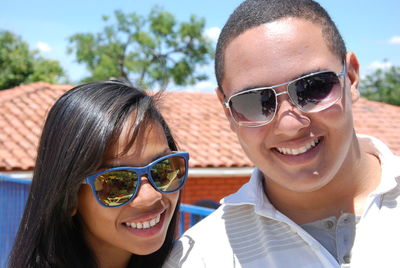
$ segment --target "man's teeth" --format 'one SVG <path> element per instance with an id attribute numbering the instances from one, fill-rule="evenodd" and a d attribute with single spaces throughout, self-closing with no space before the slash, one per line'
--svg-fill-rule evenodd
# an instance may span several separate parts
<path id="1" fill-rule="evenodd" d="M 316 146 L 319 142 L 319 138 L 314 139 L 314 140 L 307 144 L 302 147 L 296 149 L 284 148 L 275 148 L 281 153 L 287 155 L 296 155 L 304 153 L 310 149 Z"/>
<path id="2" fill-rule="evenodd" d="M 158 223 L 159 223 L 160 219 L 160 215 L 157 216 L 157 217 L 150 220 L 151 221 L 139 222 L 125 222 L 124 224 L 129 227 L 139 229 L 146 229 L 150 228 L 154 226 Z"/>

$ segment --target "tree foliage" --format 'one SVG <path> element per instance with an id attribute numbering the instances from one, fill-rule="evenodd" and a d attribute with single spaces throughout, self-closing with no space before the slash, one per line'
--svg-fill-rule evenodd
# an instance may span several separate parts
<path id="1" fill-rule="evenodd" d="M 0 31 L 0 89 L 7 89 L 26 83 L 30 83 L 38 81 L 43 81 L 51 83 L 55 83 L 59 82 L 61 78 L 65 78 L 64 71 L 58 61 L 46 59 L 40 56 L 37 50 L 30 50 L 28 43 L 22 40 L 22 38 L 9 31 Z"/>
<path id="2" fill-rule="evenodd" d="M 69 38 L 70 45 L 68 49 L 68 53 L 74 53 L 78 63 L 85 64 L 91 75 L 83 80 L 85 81 L 102 80 L 111 78 L 124 80 L 144 88 L 154 88 L 157 84 L 159 88 L 166 88 L 170 82 L 180 85 L 189 85 L 208 78 L 203 74 L 197 74 L 197 67 L 208 63 L 213 55 L 213 48 L 210 40 L 203 36 L 205 20 L 192 15 L 189 21 L 178 23 L 174 15 L 158 7 L 154 7 L 146 18 L 134 12 L 126 14 L 119 10 L 114 11 L 114 21 L 107 16 L 102 17 L 106 25 L 100 33 L 78 33 Z"/>
<path id="3" fill-rule="evenodd" d="M 388 69 L 379 69 L 362 79 L 360 85 L 360 89 L 361 95 L 371 100 L 378 101 L 400 106 L 400 67 L 393 66 Z"/>

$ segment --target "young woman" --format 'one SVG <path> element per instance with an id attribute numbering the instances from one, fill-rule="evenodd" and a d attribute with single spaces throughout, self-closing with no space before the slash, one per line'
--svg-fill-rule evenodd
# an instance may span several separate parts
<path id="1" fill-rule="evenodd" d="M 187 179 L 188 154 L 176 152 L 177 147 L 166 123 L 156 107 L 158 95 L 150 96 L 117 80 L 85 84 L 74 88 L 62 96 L 55 104 L 50 111 L 44 127 L 39 147 L 30 193 L 9 262 L 9 267 L 16 268 L 39 267 L 98 267 L 102 268 L 137 267 L 160 267 L 171 248 L 175 235 L 180 190 Z"/>

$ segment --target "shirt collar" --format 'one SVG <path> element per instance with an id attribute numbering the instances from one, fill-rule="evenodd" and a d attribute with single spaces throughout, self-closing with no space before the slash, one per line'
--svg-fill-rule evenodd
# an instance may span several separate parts
<path id="1" fill-rule="evenodd" d="M 389 192 L 396 188 L 400 187 L 400 158 L 392 153 L 386 144 L 385 144 L 380 140 L 376 138 L 367 135 L 359 134 L 357 136 L 360 143 L 367 152 L 372 154 L 379 158 L 381 165 L 381 180 L 378 186 L 370 195 L 381 195 Z"/>
<path id="2" fill-rule="evenodd" d="M 263 174 L 259 169 L 255 168 L 252 173 L 252 175 L 248 183 L 242 186 L 237 192 L 230 195 L 226 197 L 221 200 L 221 204 L 230 205 L 254 205 L 256 213 L 268 217 L 275 218 L 277 211 L 268 199 L 264 192 L 262 180 L 263 180 Z"/>
<path id="3" fill-rule="evenodd" d="M 374 154 L 380 159 L 381 165 L 381 181 L 378 187 L 369 195 L 372 196 L 381 195 L 400 188 L 400 157 L 394 155 L 384 143 L 378 139 L 367 135 L 357 134 L 360 143 L 363 143 L 364 148 L 366 148 L 367 152 Z M 263 178 L 263 173 L 258 169 L 256 167 L 253 171 L 249 182 L 244 185 L 236 192 L 222 199 L 220 204 L 231 205 L 251 205 L 255 206 L 255 212 L 262 215 L 274 218 L 277 216 L 277 211 L 268 199 L 263 190 L 263 186 L 262 182 Z"/>

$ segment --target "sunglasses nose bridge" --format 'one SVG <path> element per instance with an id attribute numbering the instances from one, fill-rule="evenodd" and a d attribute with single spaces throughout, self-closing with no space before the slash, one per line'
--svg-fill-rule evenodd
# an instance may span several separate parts
<path id="1" fill-rule="evenodd" d="M 277 92 L 275 93 L 277 98 L 279 96 L 285 94 L 289 95 L 289 94 L 288 90 L 281 92 Z"/>
<path id="2" fill-rule="evenodd" d="M 291 104 L 294 104 L 290 95 L 290 91 L 289 93 L 288 88 L 286 88 L 287 90 L 279 92 L 276 92 L 275 90 L 276 100 L 277 103 L 276 104 L 278 110 L 279 104 L 278 97 L 285 94 L 288 95 L 288 99 Z"/>
<path id="3" fill-rule="evenodd" d="M 151 169 L 146 169 L 148 168 L 144 169 L 136 170 L 137 177 L 139 182 L 139 184 L 144 176 L 148 181 L 150 174 L 149 176 L 150 170 Z"/>
<path id="4" fill-rule="evenodd" d="M 148 166 L 150 165 L 142 167 L 136 168 L 135 167 L 135 171 L 137 175 L 138 176 L 142 176 L 147 175 L 148 177 L 148 175 L 151 171 L 152 166 Z"/>
<path id="5" fill-rule="evenodd" d="M 290 88 L 297 80 L 298 79 L 283 83 L 273 86 L 272 89 L 274 90 L 276 97 L 276 102 L 277 110 L 279 105 L 278 98 L 278 96 L 286 94 L 288 95 L 288 99 L 291 104 L 295 106 L 296 106 L 295 102 L 293 100 L 293 96 L 290 94 L 293 94 L 293 91 L 289 91 Z M 282 88 L 283 91 L 278 92 L 277 88 Z"/>
<path id="6" fill-rule="evenodd" d="M 147 180 L 139 184 L 135 194 L 134 198 L 131 198 L 129 203 L 128 204 L 128 205 L 136 207 L 149 207 L 153 205 L 157 202 L 162 199 L 162 194 L 156 187 L 153 183 L 147 176 L 147 174 L 142 174 L 141 177 L 142 179 L 142 176 L 146 176 Z"/>
<path id="7" fill-rule="evenodd" d="M 291 97 L 291 92 L 289 91 L 289 87 L 290 83 L 288 83 L 284 85 L 286 85 L 286 89 L 285 91 L 277 92 L 275 90 L 276 98 L 276 114 L 280 108 L 282 101 L 280 103 L 278 100 L 278 96 L 286 94 L 287 95 L 288 95 L 287 99 L 291 106 L 299 108 L 295 101 L 294 100 L 292 95 Z"/>
<path id="8" fill-rule="evenodd" d="M 138 182 L 137 183 L 137 191 L 135 195 L 137 195 L 137 193 L 142 185 L 142 178 L 145 177 L 148 181 L 149 179 L 149 175 L 150 169 L 146 168 L 141 168 L 139 169 L 135 169 L 135 171 L 137 178 Z"/>

